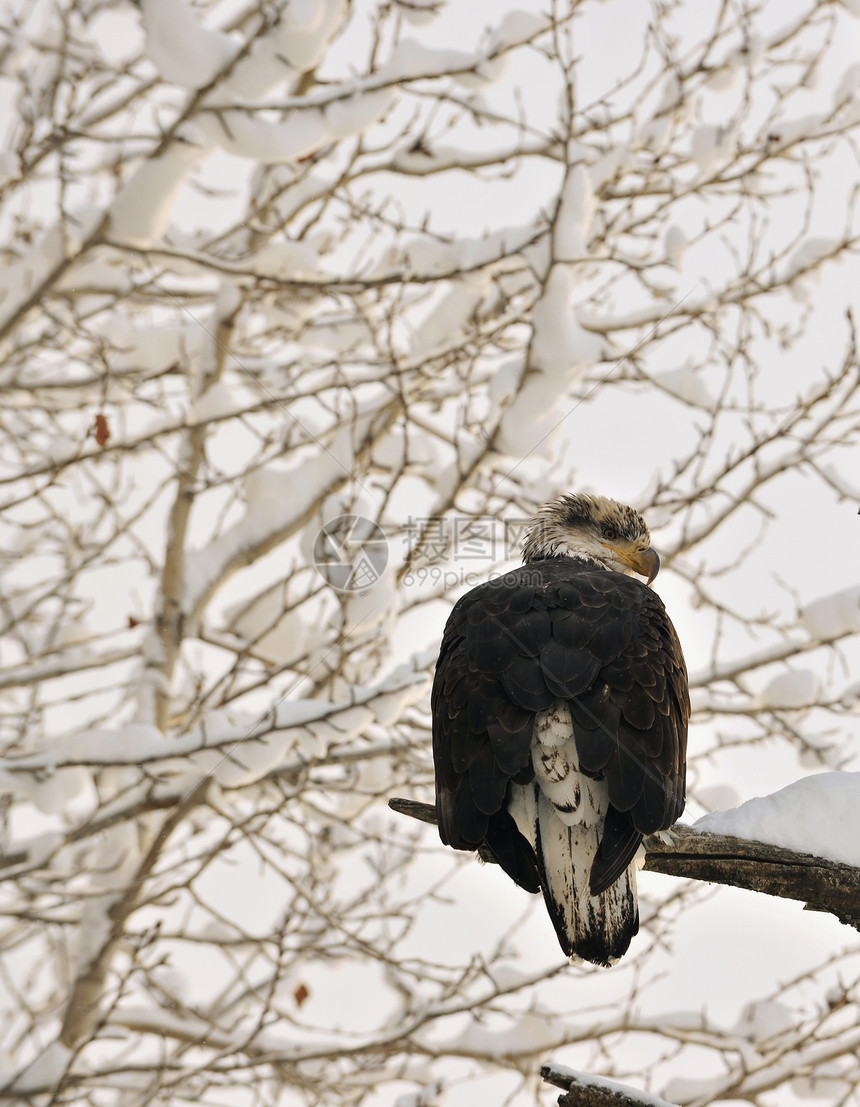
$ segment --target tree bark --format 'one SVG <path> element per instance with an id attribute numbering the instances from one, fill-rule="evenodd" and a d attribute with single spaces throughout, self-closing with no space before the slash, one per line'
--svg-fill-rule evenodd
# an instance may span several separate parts
<path id="1" fill-rule="evenodd" d="M 558 1098 L 559 1107 L 674 1107 L 668 1102 L 646 1093 L 640 1093 L 634 1088 L 601 1078 L 594 1078 L 563 1066 L 557 1066 L 550 1063 L 541 1067 L 541 1076 L 544 1081 L 564 1090 L 565 1093 Z"/>

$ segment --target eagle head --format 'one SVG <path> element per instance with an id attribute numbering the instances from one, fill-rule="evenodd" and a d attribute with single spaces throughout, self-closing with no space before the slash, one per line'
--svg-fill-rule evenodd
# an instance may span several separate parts
<path id="1" fill-rule="evenodd" d="M 523 556 L 526 563 L 550 557 L 572 557 L 595 562 L 603 567 L 632 576 L 637 574 L 645 577 L 650 585 L 659 570 L 660 559 L 651 545 L 650 532 L 641 515 L 631 507 L 602 496 L 568 493 L 541 506 L 526 533 L 523 545 Z"/>

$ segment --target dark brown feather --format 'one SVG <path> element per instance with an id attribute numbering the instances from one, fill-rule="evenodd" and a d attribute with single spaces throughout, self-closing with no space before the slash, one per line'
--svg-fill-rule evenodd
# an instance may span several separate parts
<path id="1" fill-rule="evenodd" d="M 432 693 L 433 735 L 439 829 L 443 842 L 470 851 L 483 843 L 517 884 L 535 887 L 540 863 L 505 808 L 511 779 L 530 780 L 530 748 L 535 714 L 562 698 L 569 702 L 581 771 L 606 776 L 612 806 L 592 876 L 592 891 L 603 891 L 625 870 L 644 835 L 671 826 L 683 811 L 686 733 L 690 710 L 686 670 L 678 637 L 657 594 L 640 581 L 571 557 L 554 557 L 532 563 L 469 591 L 454 607 L 445 630 Z"/>

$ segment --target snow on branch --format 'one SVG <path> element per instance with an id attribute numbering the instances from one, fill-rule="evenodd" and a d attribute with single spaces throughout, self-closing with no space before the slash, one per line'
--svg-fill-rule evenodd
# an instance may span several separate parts
<path id="1" fill-rule="evenodd" d="M 427 691 L 426 659 L 419 657 L 399 666 L 374 686 L 350 688 L 348 695 L 337 701 L 298 699 L 285 701 L 254 720 L 213 712 L 198 726 L 168 740 L 154 725 L 134 723 L 117 730 L 85 730 L 37 753 L 26 756 L 0 759 L 0 791 L 26 774 L 50 773 L 78 766 L 152 766 L 154 770 L 207 775 L 218 771 L 218 783 L 223 787 L 241 787 L 270 774 L 289 774 L 317 759 L 326 762 L 328 745 L 337 746 L 342 756 L 344 746 L 375 720 L 388 722 Z"/>
<path id="2" fill-rule="evenodd" d="M 317 439 L 319 451 L 312 459 L 304 459 L 289 470 L 270 469 L 264 474 L 255 474 L 246 481 L 247 508 L 239 521 L 216 540 L 189 554 L 185 568 L 184 610 L 195 615 L 215 589 L 237 569 L 251 563 L 295 533 L 311 519 L 324 499 L 338 489 L 353 476 L 357 460 L 368 445 L 371 429 L 378 433 L 381 424 L 391 422 L 395 414 L 394 406 L 390 404 L 378 410 L 374 408 L 339 429 L 328 443 Z"/>
<path id="3" fill-rule="evenodd" d="M 673 1107 L 668 1101 L 615 1081 L 593 1076 L 554 1062 L 541 1066 L 541 1077 L 548 1083 L 566 1091 L 558 1100 L 559 1107 Z"/>

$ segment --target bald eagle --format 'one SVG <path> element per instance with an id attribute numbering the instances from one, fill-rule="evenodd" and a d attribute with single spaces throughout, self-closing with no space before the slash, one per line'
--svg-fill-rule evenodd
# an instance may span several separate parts
<path id="1" fill-rule="evenodd" d="M 493 858 L 520 887 L 543 896 L 562 949 L 568 957 L 606 966 L 624 955 L 639 926 L 634 857 L 644 835 L 670 827 L 682 813 L 685 797 L 685 749 L 690 706 L 686 668 L 678 637 L 659 597 L 649 587 L 661 564 L 642 516 L 630 507 L 600 496 L 568 494 L 542 506 L 525 533 L 522 567 L 472 589 L 456 603 L 445 628 L 432 691 L 433 744 L 438 827 L 443 843 Z"/>

